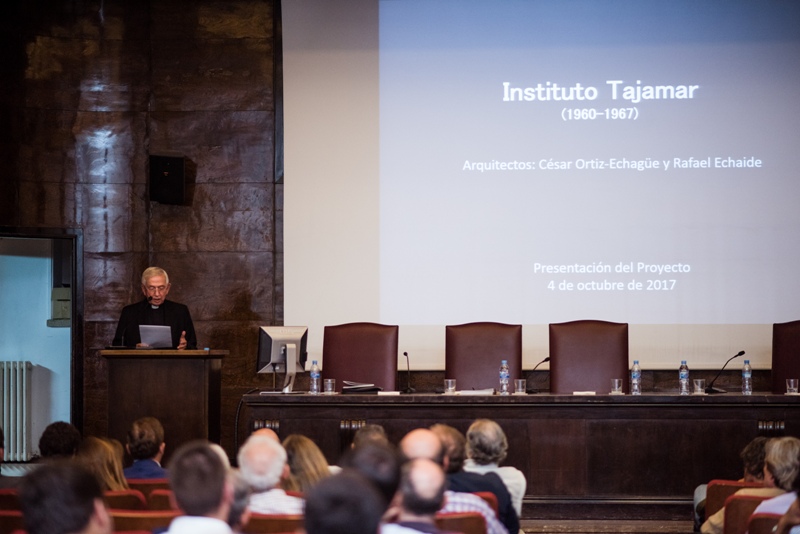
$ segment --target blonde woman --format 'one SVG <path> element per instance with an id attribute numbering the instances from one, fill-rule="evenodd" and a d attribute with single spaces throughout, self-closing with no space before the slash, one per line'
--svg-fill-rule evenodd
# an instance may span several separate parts
<path id="1" fill-rule="evenodd" d="M 305 436 L 298 434 L 291 434 L 284 440 L 282 444 L 287 454 L 287 464 L 290 470 L 290 475 L 283 482 L 284 490 L 302 493 L 306 493 L 321 480 L 330 476 L 331 470 L 324 456 L 318 446 L 311 440 Z"/>
<path id="2" fill-rule="evenodd" d="M 76 459 L 91 471 L 97 479 L 103 491 L 129 489 L 128 485 L 124 477 L 121 453 L 121 444 L 116 445 L 112 440 L 90 436 L 84 439 L 79 447 Z"/>

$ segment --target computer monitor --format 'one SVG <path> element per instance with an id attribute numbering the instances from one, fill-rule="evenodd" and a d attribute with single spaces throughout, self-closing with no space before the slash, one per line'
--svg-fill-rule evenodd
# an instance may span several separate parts
<path id="1" fill-rule="evenodd" d="M 307 357 L 307 326 L 261 326 L 259 330 L 259 338 L 257 362 L 257 373 L 286 373 L 282 392 L 291 394 L 296 373 L 303 372 Z"/>

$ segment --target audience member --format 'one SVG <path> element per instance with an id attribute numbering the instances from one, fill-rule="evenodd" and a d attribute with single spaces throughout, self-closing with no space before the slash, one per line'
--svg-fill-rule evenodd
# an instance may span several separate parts
<path id="1" fill-rule="evenodd" d="M 222 446 L 216 443 L 210 443 L 209 445 L 219 456 L 227 470 L 231 468 L 230 458 L 229 460 L 227 453 Z"/>
<path id="2" fill-rule="evenodd" d="M 238 454 L 237 459 L 241 474 L 250 486 L 252 493 L 250 500 L 250 510 L 255 513 L 276 514 L 303 514 L 304 499 L 289 495 L 280 487 L 281 481 L 289 475 L 286 452 L 280 443 L 268 437 L 252 435 L 245 441 Z"/>
<path id="3" fill-rule="evenodd" d="M 430 429 L 419 428 L 411 431 L 400 441 L 400 450 L 407 460 L 412 460 L 418 458 L 426 458 L 441 466 L 446 473 L 449 459 L 445 454 L 444 445 L 438 436 Z M 458 492 L 448 489 L 445 493 L 445 505 L 439 510 L 444 513 L 453 512 L 476 512 L 481 513 L 486 521 L 487 534 L 508 534 L 506 527 L 499 521 L 492 508 L 480 497 L 468 492 Z M 387 519 L 391 521 L 395 519 L 391 509 L 387 514 Z M 511 533 L 516 534 L 517 530 Z"/>
<path id="4" fill-rule="evenodd" d="M 287 463 L 289 467 L 289 476 L 282 481 L 283 490 L 303 493 L 307 492 L 317 483 L 331 474 L 330 466 L 318 446 L 311 440 L 305 436 L 298 434 L 291 434 L 284 440 L 282 444 L 287 454 Z"/>
<path id="5" fill-rule="evenodd" d="M 19 499 L 27 534 L 71 534 L 75 533 L 98 534 L 110 534 L 113 530 L 113 520 L 105 506 L 102 489 L 93 474 L 80 464 L 61 459 L 46 463 L 24 476 L 19 489 Z"/>
<path id="6" fill-rule="evenodd" d="M 381 443 L 377 441 L 364 443 L 346 452 L 340 462 L 342 468 L 354 470 L 358 472 L 368 480 L 378 489 L 384 500 L 384 508 L 388 507 L 395 495 L 399 486 L 401 467 L 401 459 L 396 449 L 389 443 Z"/>
<path id="7" fill-rule="evenodd" d="M 506 457 L 508 449 L 507 437 L 498 423 L 488 419 L 478 419 L 472 423 L 466 434 L 467 444 L 467 459 L 464 463 L 464 471 L 485 474 L 491 472 L 496 473 L 504 483 L 511 497 L 513 507 L 519 518 L 522 508 L 522 500 L 526 492 L 527 482 L 523 473 L 517 468 L 510 466 L 498 466 Z"/>
<path id="8" fill-rule="evenodd" d="M 781 516 L 774 530 L 775 534 L 800 534 L 800 499 L 795 499 L 790 506 L 786 513 Z M 800 477 L 797 477 L 793 491 L 800 496 L 800 484 L 798 484 Z"/>
<path id="9" fill-rule="evenodd" d="M 498 499 L 498 518 L 504 525 L 510 534 L 519 532 L 519 518 L 512 504 L 510 495 L 504 483 L 496 473 L 492 472 L 481 474 L 464 471 L 463 466 L 466 456 L 466 439 L 463 434 L 453 427 L 445 424 L 435 424 L 430 428 L 442 441 L 448 461 L 445 470 L 449 489 L 459 492 L 480 492 L 487 491 L 493 493 Z"/>
<path id="10" fill-rule="evenodd" d="M 282 442 L 281 441 L 277 433 L 273 430 L 269 428 L 263 427 L 265 428 L 260 428 L 254 431 L 250 436 L 262 436 L 270 438 L 279 443 Z"/>
<path id="11" fill-rule="evenodd" d="M 48 425 L 43 432 L 38 443 L 40 458 L 45 459 L 70 458 L 76 455 L 81 441 L 81 434 L 75 426 L 69 423 L 63 422 L 55 422 Z"/>
<path id="12" fill-rule="evenodd" d="M 792 446 L 797 448 L 798 457 L 793 472 L 781 474 L 774 474 L 776 480 L 776 485 L 786 489 L 787 484 L 780 485 L 777 481 L 780 477 L 793 478 L 788 483 L 788 489 L 787 493 L 766 500 L 759 504 L 754 513 L 761 513 L 784 514 L 788 511 L 792 503 L 796 500 L 797 496 L 798 470 L 800 467 L 800 441 L 795 438 L 783 438 L 786 439 L 791 439 L 791 446 L 788 442 L 786 445 L 790 450 Z"/>
<path id="13" fill-rule="evenodd" d="M 324 479 L 308 492 L 305 514 L 305 526 L 306 534 L 378 534 L 380 523 L 384 509 L 384 502 L 377 489 L 361 475 L 351 469 L 343 469 L 340 473 Z"/>
<path id="14" fill-rule="evenodd" d="M 234 494 L 233 484 L 228 477 L 228 471 L 218 454 L 212 449 L 207 441 L 197 440 L 183 444 L 176 450 L 169 463 L 169 482 L 177 503 L 186 515 L 173 519 L 168 530 L 168 534 L 200 534 L 204 533 L 227 534 L 232 532 L 228 522 Z"/>
<path id="15" fill-rule="evenodd" d="M 764 470 L 763 487 L 743 488 L 737 491 L 736 495 L 751 495 L 767 497 L 773 497 L 790 490 L 800 467 L 798 460 L 800 453 L 800 439 L 792 437 L 772 438 L 766 445 L 766 452 Z M 724 527 L 724 507 L 708 518 L 701 526 L 701 532 L 708 534 L 722 534 Z"/>
<path id="16" fill-rule="evenodd" d="M 441 466 L 428 459 L 418 458 L 408 462 L 403 465 L 399 492 L 395 498 L 399 512 L 395 523 L 382 525 L 381 534 L 398 534 L 415 533 L 438 534 L 442 533 L 436 525 L 435 519 L 437 511 L 443 506 L 445 498 L 446 478 Z"/>
<path id="17" fill-rule="evenodd" d="M 355 432 L 351 446 L 353 448 L 368 443 L 378 442 L 382 444 L 390 444 L 384 428 L 380 425 L 376 424 L 366 424 Z"/>
<path id="18" fill-rule="evenodd" d="M 103 491 L 129 489 L 123 473 L 121 453 L 117 451 L 111 441 L 107 439 L 90 436 L 83 439 L 78 449 L 77 460 L 94 474 Z"/>
<path id="19" fill-rule="evenodd" d="M 228 469 L 228 478 L 233 488 L 233 498 L 230 509 L 228 520 L 228 524 L 234 532 L 241 532 L 246 526 L 249 521 L 250 514 L 249 505 L 249 500 L 251 493 L 249 485 L 244 479 L 238 469 Z"/>
<path id="20" fill-rule="evenodd" d="M 165 436 L 163 427 L 159 420 L 153 417 L 142 417 L 133 423 L 127 434 L 126 448 L 133 460 L 133 465 L 124 469 L 124 476 L 128 479 L 158 479 L 167 477 L 167 471 L 160 465 L 165 451 Z"/>

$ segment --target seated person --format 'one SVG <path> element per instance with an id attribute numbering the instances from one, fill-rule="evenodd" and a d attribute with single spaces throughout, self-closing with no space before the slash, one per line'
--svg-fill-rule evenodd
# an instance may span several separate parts
<path id="1" fill-rule="evenodd" d="M 167 471 L 160 465 L 165 451 L 164 430 L 160 422 L 155 417 L 143 417 L 133 423 L 127 435 L 126 449 L 135 462 L 129 467 L 124 469 L 124 475 L 126 479 L 156 479 L 167 478 Z"/>
<path id="2" fill-rule="evenodd" d="M 309 491 L 305 515 L 305 533 L 310 534 L 377 534 L 384 509 L 384 502 L 375 487 L 355 470 L 344 469 L 337 474 L 323 480 Z"/>
<path id="3" fill-rule="evenodd" d="M 325 457 L 317 445 L 309 438 L 300 434 L 291 434 L 284 440 L 282 444 L 287 454 L 287 463 L 289 467 L 289 475 L 282 483 L 283 490 L 301 493 L 305 493 L 321 480 L 331 475 L 331 469 Z"/>
<path id="4" fill-rule="evenodd" d="M 800 481 L 800 477 L 796 471 L 791 484 L 792 491 L 783 494 L 761 502 L 753 513 L 786 514 L 789 510 L 790 506 L 796 501 L 798 493 L 798 486 Z M 800 465 L 800 456 L 798 459 L 798 465 Z"/>
<path id="5" fill-rule="evenodd" d="M 172 349 L 197 349 L 197 342 L 193 323 L 187 306 L 166 300 L 171 286 L 167 272 L 158 267 L 148 267 L 141 276 L 141 289 L 145 298 L 141 301 L 123 308 L 112 344 L 116 346 L 135 347 L 142 347 L 139 325 L 162 325 L 171 327 L 172 341 Z"/>
<path id="6" fill-rule="evenodd" d="M 118 451 L 112 441 L 108 439 L 89 436 L 82 441 L 75 459 L 94 474 L 103 491 L 113 491 L 130 489 L 123 474 L 121 444 Z"/>
<path id="7" fill-rule="evenodd" d="M 19 499 L 27 534 L 63 534 L 74 533 L 97 534 L 111 534 L 113 530 L 113 519 L 106 508 L 101 488 L 93 474 L 79 463 L 61 459 L 46 463 L 24 476 L 19 489 Z"/>
<path id="8" fill-rule="evenodd" d="M 443 505 L 445 500 L 446 479 L 442 467 L 429 459 L 419 458 L 407 462 L 403 465 L 399 490 L 396 497 L 398 513 L 395 523 L 384 524 L 381 530 L 381 534 L 410 534 L 414 533 L 437 534 L 443 533 L 436 525 L 436 514 Z"/>
<path id="9" fill-rule="evenodd" d="M 774 497 L 791 490 L 793 482 L 800 468 L 798 461 L 800 457 L 800 439 L 793 437 L 772 438 L 766 445 L 763 487 L 741 488 L 734 495 L 750 495 L 768 497 Z M 725 508 L 723 507 L 704 522 L 701 527 L 701 532 L 708 534 L 722 534 L 724 529 L 724 518 Z"/>
<path id="10" fill-rule="evenodd" d="M 249 437 L 239 450 L 237 457 L 240 474 L 250 486 L 252 493 L 250 500 L 250 509 L 253 513 L 270 514 L 299 515 L 303 514 L 305 501 L 297 496 L 288 495 L 281 487 L 281 482 L 289 476 L 289 470 L 286 451 L 280 443 L 269 437 L 254 434 Z"/>
<path id="11" fill-rule="evenodd" d="M 71 458 L 76 455 L 82 439 L 80 432 L 74 425 L 59 420 L 48 425 L 43 432 L 38 443 L 40 459 L 51 460 L 63 458 Z"/>

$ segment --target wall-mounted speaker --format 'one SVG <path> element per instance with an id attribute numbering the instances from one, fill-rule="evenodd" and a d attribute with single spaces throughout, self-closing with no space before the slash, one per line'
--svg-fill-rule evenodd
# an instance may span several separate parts
<path id="1" fill-rule="evenodd" d="M 165 204 L 173 204 L 180 205 L 185 203 L 185 162 L 183 157 L 150 155 L 149 160 L 150 176 L 149 189 L 149 200 Z"/>

